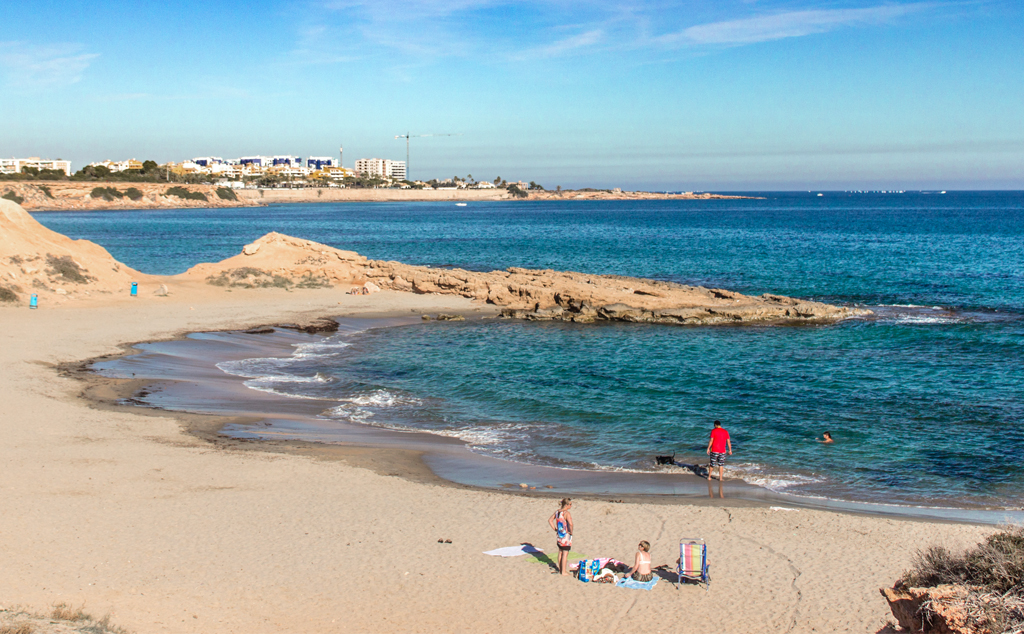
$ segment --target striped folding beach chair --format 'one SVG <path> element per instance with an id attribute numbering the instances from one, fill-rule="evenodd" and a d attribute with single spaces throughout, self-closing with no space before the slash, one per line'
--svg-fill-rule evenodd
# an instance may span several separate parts
<path id="1" fill-rule="evenodd" d="M 682 538 L 680 542 L 680 556 L 677 568 L 677 590 L 683 579 L 705 584 L 705 591 L 709 590 L 710 584 L 709 565 L 707 561 L 707 548 L 704 538 Z"/>

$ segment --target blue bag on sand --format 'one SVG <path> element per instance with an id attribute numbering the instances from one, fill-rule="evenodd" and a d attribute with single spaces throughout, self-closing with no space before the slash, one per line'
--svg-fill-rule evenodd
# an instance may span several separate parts
<path id="1" fill-rule="evenodd" d="M 585 582 L 590 582 L 588 560 L 583 559 L 578 562 L 578 569 L 577 576 L 580 581 Z"/>
<path id="2" fill-rule="evenodd" d="M 600 575 L 601 569 L 601 565 L 599 559 L 595 559 L 590 562 L 589 575 L 588 575 L 591 581 L 599 575 Z"/>

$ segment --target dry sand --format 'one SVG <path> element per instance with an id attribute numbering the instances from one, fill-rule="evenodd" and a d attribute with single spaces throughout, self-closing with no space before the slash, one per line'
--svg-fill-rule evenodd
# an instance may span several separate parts
<path id="1" fill-rule="evenodd" d="M 624 630 L 646 632 L 875 632 L 884 626 L 889 614 L 877 588 L 893 583 L 918 547 L 926 544 L 967 545 L 991 532 L 989 527 L 898 520 L 809 510 L 789 511 L 716 503 L 617 503 L 593 498 L 576 501 L 576 550 L 587 555 L 631 559 L 638 539 L 650 540 L 655 564 L 674 561 L 679 536 L 702 536 L 708 540 L 713 577 L 710 593 L 691 585 L 678 590 L 662 580 L 651 593 L 576 582 L 527 557 L 500 559 L 481 555 L 484 550 L 527 542 L 554 552 L 554 539 L 546 523 L 555 503 L 546 497 L 469 489 L 396 476 L 394 462 L 354 450 L 350 461 L 281 453 L 223 449 L 184 432 L 177 419 L 129 409 L 94 409 L 79 397 L 83 384 L 59 371 L 58 364 L 119 352 L 125 344 L 197 331 L 292 321 L 323 315 L 375 313 L 409 314 L 474 310 L 468 299 L 386 292 L 364 297 L 349 297 L 336 290 L 223 290 L 199 284 L 178 286 L 170 297 L 94 297 L 34 311 L 21 307 L 0 307 L 2 376 L 0 382 L 3 508 L 0 518 L 0 603 L 43 611 L 54 602 L 82 604 L 93 614 L 111 613 L 114 622 L 136 632 L 551 632 Z"/>

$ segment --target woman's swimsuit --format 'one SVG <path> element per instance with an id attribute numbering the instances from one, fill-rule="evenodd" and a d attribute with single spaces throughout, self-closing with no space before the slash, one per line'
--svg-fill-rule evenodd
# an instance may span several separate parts
<path id="1" fill-rule="evenodd" d="M 556 525 L 556 530 L 557 542 L 559 549 L 568 551 L 571 547 L 572 536 L 568 532 L 567 523 L 565 522 L 561 509 L 555 513 Z"/>
<path id="2" fill-rule="evenodd" d="M 644 583 L 651 581 L 653 578 L 653 572 L 649 572 L 644 574 L 640 574 L 638 570 L 632 573 L 631 578 L 636 581 Z M 646 559 L 641 555 L 641 563 L 645 563 L 650 564 L 650 560 L 649 555 Z"/>

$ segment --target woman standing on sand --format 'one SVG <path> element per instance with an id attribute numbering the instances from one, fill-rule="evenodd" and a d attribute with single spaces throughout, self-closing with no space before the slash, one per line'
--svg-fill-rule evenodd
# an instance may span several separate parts
<path id="1" fill-rule="evenodd" d="M 571 514 L 569 512 L 572 506 L 572 499 L 566 498 L 561 500 L 559 508 L 549 519 L 549 525 L 556 533 L 557 543 L 559 552 L 558 563 L 559 572 L 564 576 L 569 575 L 568 562 L 568 558 L 572 543 L 573 525 Z"/>

